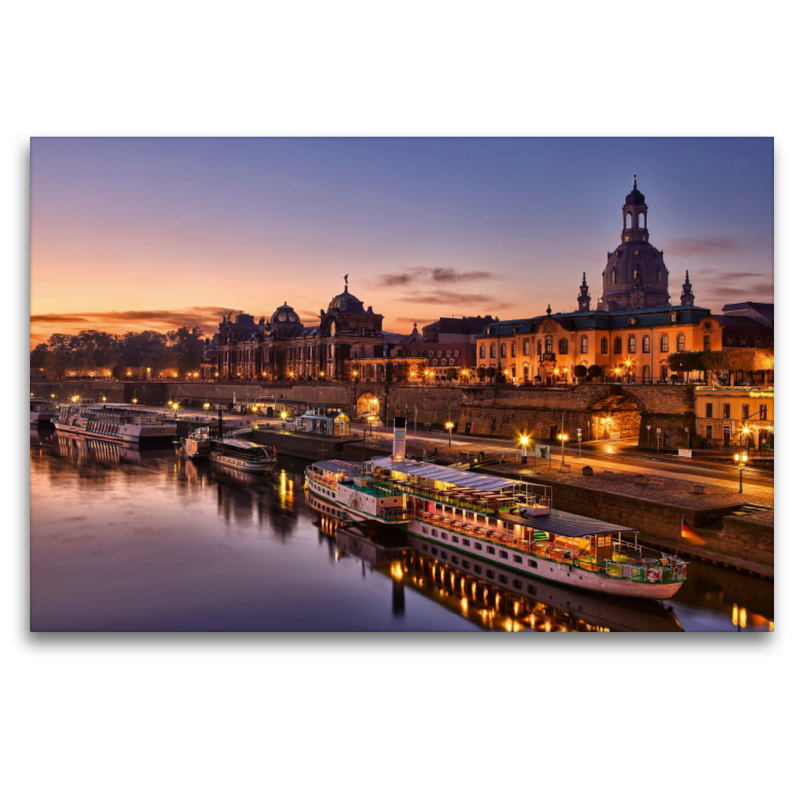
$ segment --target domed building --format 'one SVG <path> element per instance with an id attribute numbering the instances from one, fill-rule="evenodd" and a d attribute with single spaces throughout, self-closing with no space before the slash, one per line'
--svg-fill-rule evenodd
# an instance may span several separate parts
<path id="1" fill-rule="evenodd" d="M 643 194 L 637 188 L 635 175 L 633 189 L 627 196 L 622 208 L 623 226 L 620 243 L 614 251 L 608 253 L 606 266 L 602 274 L 603 292 L 597 304 L 598 310 L 611 311 L 668 306 L 670 298 L 668 287 L 668 271 L 664 262 L 664 253 L 651 244 L 647 224 L 648 208 Z"/>
<path id="2" fill-rule="evenodd" d="M 370 305 L 365 311 L 363 302 L 349 292 L 346 275 L 344 291 L 332 298 L 326 310 L 320 309 L 318 325 L 305 326 L 296 311 L 285 302 L 274 311 L 267 322 L 263 316 L 257 324 L 250 314 L 241 314 L 231 323 L 229 313 L 223 320 L 215 338 L 218 342 L 218 374 L 223 379 L 262 379 L 277 380 L 304 378 L 349 379 L 353 359 L 365 363 L 371 359 L 387 359 L 396 334 L 384 334 L 382 327 L 383 315 L 374 313 Z"/>
<path id="3" fill-rule="evenodd" d="M 546 385 L 571 382 L 591 366 L 610 379 L 646 382 L 669 381 L 672 374 L 669 368 L 669 353 L 693 350 L 719 350 L 722 346 L 721 324 L 708 309 L 695 307 L 692 284 L 687 270 L 680 297 L 680 305 L 670 305 L 668 275 L 663 252 L 652 245 L 648 228 L 648 207 L 634 175 L 634 184 L 622 207 L 623 227 L 619 245 L 609 254 L 602 276 L 603 290 L 595 311 L 591 307 L 591 298 L 585 272 L 579 288 L 577 312 L 553 313 L 549 305 L 545 314 L 524 319 L 499 321 L 488 325 L 478 338 L 478 366 L 513 383 L 540 383 Z"/>

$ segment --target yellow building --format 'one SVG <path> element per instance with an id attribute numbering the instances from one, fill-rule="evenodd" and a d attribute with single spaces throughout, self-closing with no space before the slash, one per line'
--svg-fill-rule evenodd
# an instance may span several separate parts
<path id="1" fill-rule="evenodd" d="M 598 366 L 607 380 L 646 382 L 667 381 L 673 373 L 668 368 L 669 353 L 696 350 L 717 350 L 722 348 L 721 325 L 708 310 L 691 306 L 666 306 L 646 309 L 609 311 L 584 311 L 552 314 L 526 319 L 497 322 L 487 326 L 477 340 L 477 366 L 503 375 L 507 381 L 515 384 L 532 383 L 548 385 L 574 381 L 576 366 Z"/>
<path id="2" fill-rule="evenodd" d="M 774 387 L 695 387 L 696 432 L 709 441 L 712 446 L 746 446 L 772 450 L 774 431 Z"/>

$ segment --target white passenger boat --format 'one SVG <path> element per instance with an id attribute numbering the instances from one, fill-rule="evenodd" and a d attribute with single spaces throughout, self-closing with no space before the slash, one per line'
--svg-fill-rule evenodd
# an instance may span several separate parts
<path id="1" fill-rule="evenodd" d="M 273 447 L 271 451 L 266 447 L 246 440 L 229 438 L 214 438 L 209 435 L 209 428 L 205 427 L 196 430 L 190 435 L 181 439 L 182 452 L 188 459 L 208 459 L 219 464 L 250 473 L 266 474 L 272 471 L 277 461 L 277 453 Z"/>
<path id="2" fill-rule="evenodd" d="M 676 557 L 641 547 L 635 529 L 552 509 L 548 487 L 405 459 L 405 419 L 396 419 L 393 456 L 375 458 L 362 464 L 335 460 L 315 462 L 304 471 L 309 491 L 355 521 L 396 525 L 412 535 L 480 561 L 499 565 L 527 575 L 588 590 L 623 596 L 663 599 L 673 596 L 685 581 L 687 564 Z"/>
<path id="3" fill-rule="evenodd" d="M 177 426 L 175 422 L 158 413 L 143 409 L 134 405 L 118 404 L 76 405 L 68 404 L 60 406 L 54 424 L 58 433 L 68 433 L 106 441 L 123 442 L 132 444 L 163 443 L 171 442 L 177 434 Z"/>
<path id="4" fill-rule="evenodd" d="M 52 423 L 57 414 L 57 403 L 40 397 L 30 397 L 30 425 L 44 425 Z"/>

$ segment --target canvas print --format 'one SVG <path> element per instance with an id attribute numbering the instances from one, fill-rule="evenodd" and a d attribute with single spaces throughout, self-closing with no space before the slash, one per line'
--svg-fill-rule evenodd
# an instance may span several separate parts
<path id="1" fill-rule="evenodd" d="M 773 631 L 774 456 L 773 140 L 769 138 L 35 138 L 31 140 L 30 513 L 30 623 L 32 631 L 765 632 Z"/>

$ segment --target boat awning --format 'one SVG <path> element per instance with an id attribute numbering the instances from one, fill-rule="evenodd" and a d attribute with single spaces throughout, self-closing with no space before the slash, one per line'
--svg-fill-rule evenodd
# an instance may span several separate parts
<path id="1" fill-rule="evenodd" d="M 332 460 L 328 461 L 322 461 L 314 462 L 313 466 L 321 470 L 333 473 L 343 473 L 351 477 L 358 476 L 359 472 L 359 464 L 352 462 L 348 462 L 340 460 Z"/>
<path id="2" fill-rule="evenodd" d="M 481 492 L 493 492 L 518 487 L 519 482 L 480 473 L 465 472 L 429 463 L 410 460 L 395 461 L 389 456 L 372 459 L 371 463 L 378 468 L 417 477 L 475 490 Z"/>
<path id="3" fill-rule="evenodd" d="M 502 514 L 498 516 L 505 521 L 537 529 L 556 535 L 568 537 L 584 537 L 602 534 L 611 534 L 620 532 L 629 533 L 635 533 L 636 529 L 582 516 L 550 508 L 549 514 L 535 517 L 526 517 L 515 514 Z"/>

